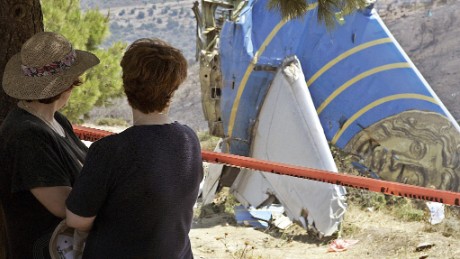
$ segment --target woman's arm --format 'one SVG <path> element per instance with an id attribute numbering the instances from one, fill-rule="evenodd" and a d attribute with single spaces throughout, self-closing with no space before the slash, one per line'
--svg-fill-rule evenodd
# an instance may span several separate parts
<path id="1" fill-rule="evenodd" d="M 91 229 L 96 216 L 90 217 L 83 217 L 75 214 L 71 211 L 68 209 L 66 209 L 66 223 L 68 226 L 84 232 L 89 232 Z"/>
<path id="2" fill-rule="evenodd" d="M 66 214 L 65 206 L 65 202 L 72 188 L 68 186 L 55 186 L 53 187 L 35 187 L 30 190 L 37 200 L 50 212 L 54 215 L 61 218 L 65 218 Z"/>

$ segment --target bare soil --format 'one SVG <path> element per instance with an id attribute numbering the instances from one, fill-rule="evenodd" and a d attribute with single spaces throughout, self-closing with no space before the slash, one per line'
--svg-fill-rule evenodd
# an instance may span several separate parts
<path id="1" fill-rule="evenodd" d="M 223 211 L 215 213 L 210 213 L 203 217 L 195 217 L 190 234 L 194 258 L 326 258 L 460 258 L 460 228 L 458 211 L 447 209 L 447 217 L 441 224 L 435 225 L 428 223 L 428 214 L 426 220 L 409 222 L 399 219 L 387 210 L 377 210 L 370 208 L 362 208 L 353 202 L 349 207 L 343 223 L 343 227 L 340 235 L 342 239 L 360 240 L 344 252 L 328 252 L 329 245 L 337 236 L 319 239 L 312 233 L 295 224 L 283 231 L 272 227 L 267 230 L 257 230 L 250 227 L 236 225 L 233 214 Z M 427 245 L 425 249 L 416 249 L 423 244 Z"/>

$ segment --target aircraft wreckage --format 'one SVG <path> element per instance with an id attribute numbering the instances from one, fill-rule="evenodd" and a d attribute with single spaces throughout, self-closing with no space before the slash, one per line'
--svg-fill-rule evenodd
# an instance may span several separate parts
<path id="1" fill-rule="evenodd" d="M 267 9 L 267 0 L 232 1 L 228 0 L 203 0 L 194 6 L 197 23 L 197 57 L 200 63 L 200 77 L 203 109 L 211 134 L 222 138 L 220 151 L 233 154 L 336 172 L 338 172 L 329 148 L 329 143 L 351 154 L 356 158 L 353 164 L 369 173 L 374 178 L 458 192 L 460 191 L 460 127 L 394 38 L 370 3 L 368 7 L 342 17 L 332 30 L 317 21 L 317 1 L 308 1 L 309 11 L 300 19 L 284 20 L 278 12 Z M 346 210 L 345 189 L 341 186 L 244 169 L 237 173 L 234 168 L 210 163 L 210 170 L 203 187 L 203 201 L 211 202 L 218 185 L 231 186 L 232 193 L 245 206 L 260 207 L 277 200 L 282 204 L 288 217 L 302 223 L 304 227 L 313 227 L 326 237 L 337 231 Z"/>

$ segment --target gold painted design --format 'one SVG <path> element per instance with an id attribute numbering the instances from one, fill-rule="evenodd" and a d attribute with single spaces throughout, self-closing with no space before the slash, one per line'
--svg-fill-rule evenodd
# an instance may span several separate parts
<path id="1" fill-rule="evenodd" d="M 324 73 L 336 64 L 343 60 L 344 59 L 356 53 L 371 47 L 378 45 L 392 42 L 392 38 L 383 38 L 381 39 L 380 39 L 364 43 L 349 50 L 341 54 L 329 62 L 314 74 L 307 82 L 307 86 L 309 87 Z"/>
<path id="2" fill-rule="evenodd" d="M 341 136 L 351 124 L 355 121 L 361 116 L 368 111 L 382 104 L 392 101 L 402 99 L 417 99 L 427 101 L 439 105 L 439 104 L 434 98 L 427 96 L 419 94 L 396 94 L 379 99 L 369 104 L 363 108 L 361 109 L 347 120 L 341 128 L 336 134 L 333 138 L 331 142 L 334 144 L 338 141 Z"/>
<path id="3" fill-rule="evenodd" d="M 451 122 L 445 117 L 437 113 L 414 110 L 404 112 L 384 119 L 361 131 L 346 145 L 345 150 L 355 155 L 356 161 L 378 175 L 383 180 L 400 182 L 415 185 L 459 192 L 460 188 L 460 134 Z"/>
<path id="4" fill-rule="evenodd" d="M 351 79 L 339 87 L 330 95 L 326 98 L 322 104 L 318 107 L 317 112 L 319 114 L 339 95 L 344 91 L 357 82 L 365 78 L 375 74 L 381 72 L 393 69 L 406 68 L 410 68 L 411 66 L 410 64 L 406 62 L 401 62 L 403 63 L 397 63 L 385 65 L 371 69 L 362 73 Z"/>
<path id="5" fill-rule="evenodd" d="M 278 32 L 289 20 L 282 19 L 273 29 L 264 41 L 256 52 L 253 58 L 249 64 L 241 81 L 238 87 L 238 90 L 234 101 L 232 107 L 228 127 L 228 136 L 232 138 L 233 130 L 237 112 L 239 107 L 240 100 L 243 92 L 246 86 L 248 80 L 254 68 L 257 63 L 259 58 L 263 53 L 268 45 L 276 35 Z M 309 5 L 308 10 L 309 11 L 317 7 L 317 3 Z"/>

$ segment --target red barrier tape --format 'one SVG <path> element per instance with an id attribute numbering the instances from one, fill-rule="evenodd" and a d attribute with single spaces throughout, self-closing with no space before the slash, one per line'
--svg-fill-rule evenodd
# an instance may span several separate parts
<path id="1" fill-rule="evenodd" d="M 116 133 L 108 131 L 98 129 L 87 127 L 77 125 L 73 125 L 74 131 L 77 136 L 82 140 L 90 141 L 92 142 L 96 141 L 101 138 L 104 137 L 111 135 Z"/>
<path id="2" fill-rule="evenodd" d="M 312 180 L 334 184 L 388 194 L 411 198 L 438 202 L 451 205 L 460 205 L 460 193 L 438 190 L 422 187 L 399 183 L 368 178 L 351 175 L 330 172 L 322 170 L 308 168 L 267 161 L 259 160 L 252 158 L 220 153 L 206 151 L 202 151 L 203 160 L 210 162 L 228 164 L 228 165 L 268 172 L 283 175 L 287 175 Z"/>
<path id="3" fill-rule="evenodd" d="M 460 206 L 460 193 L 433 189 L 394 182 L 380 180 L 339 173 L 335 173 L 322 170 L 314 169 L 267 161 L 246 157 L 228 154 L 206 151 L 202 151 L 202 155 L 203 161 L 214 163 L 220 163 L 235 167 L 246 168 L 283 175 L 285 175 L 334 184 L 392 195 L 422 200 L 439 202 L 444 204 Z M 74 131 L 80 139 L 93 141 L 115 133 L 81 126 L 74 126 Z"/>

